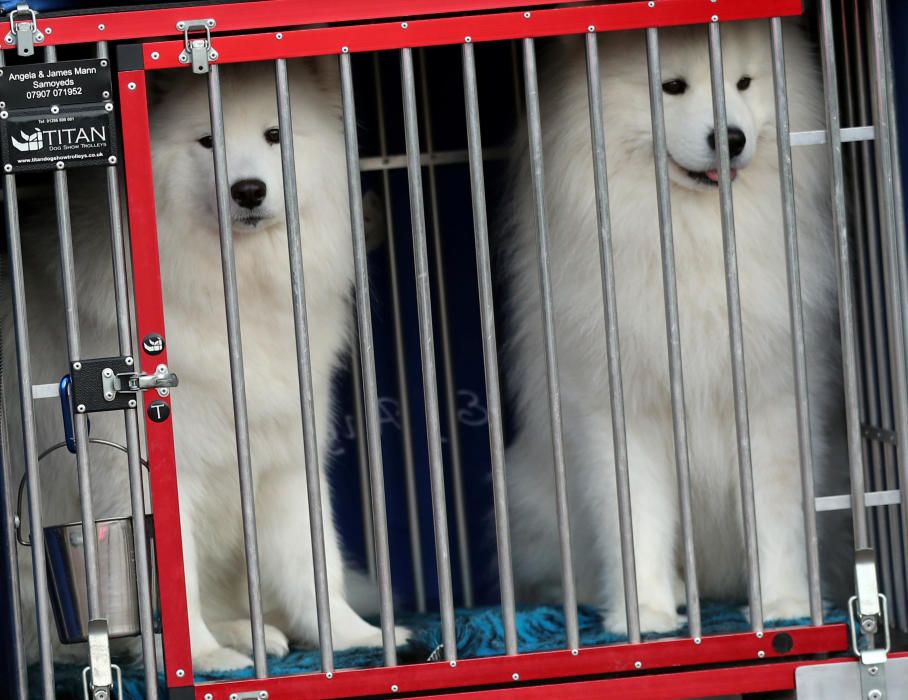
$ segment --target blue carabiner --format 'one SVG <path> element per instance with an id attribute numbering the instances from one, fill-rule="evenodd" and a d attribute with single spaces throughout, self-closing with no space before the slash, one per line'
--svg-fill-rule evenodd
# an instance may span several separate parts
<path id="1" fill-rule="evenodd" d="M 70 398 L 69 391 L 71 383 L 71 375 L 66 375 L 61 380 L 59 384 L 59 393 L 61 404 L 61 408 L 65 441 L 68 451 L 75 455 L 76 452 L 76 444 L 72 416 L 72 404 Z M 87 427 L 90 435 L 90 419 Z"/>

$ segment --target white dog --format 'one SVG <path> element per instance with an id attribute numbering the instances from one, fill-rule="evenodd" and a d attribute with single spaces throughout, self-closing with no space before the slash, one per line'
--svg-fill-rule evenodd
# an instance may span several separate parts
<path id="1" fill-rule="evenodd" d="M 809 613 L 792 360 L 768 22 L 722 25 L 737 251 L 743 320 L 762 594 L 765 618 L 801 617 Z M 678 629 L 684 592 L 655 177 L 644 37 L 641 32 L 603 34 L 599 42 L 637 576 L 642 630 L 656 632 Z M 741 600 L 747 593 L 720 214 L 706 27 L 661 30 L 662 70 L 692 486 L 694 533 L 701 596 Z M 546 193 L 575 577 L 580 601 L 600 607 L 608 631 L 626 631 L 593 175 L 583 43 L 562 43 L 541 80 Z M 524 598 L 553 600 L 561 590 L 548 397 L 545 378 L 535 220 L 525 135 L 516 158 L 517 191 L 512 206 L 509 256 L 511 329 L 510 372 L 517 403 L 518 434 L 507 455 L 516 577 Z M 830 458 L 830 438 L 824 417 L 837 397 L 836 289 L 824 148 L 797 148 L 794 162 L 801 279 L 809 358 L 814 451 L 819 469 Z M 792 130 L 823 129 L 821 84 L 807 40 L 795 25 L 785 25 Z"/>
<path id="2" fill-rule="evenodd" d="M 163 91 L 150 112 L 169 364 L 181 379 L 172 396 L 192 653 L 195 671 L 249 666 L 251 645 L 225 317 L 206 80 L 182 71 L 178 80 L 163 80 Z M 239 294 L 262 583 L 268 653 L 286 655 L 289 640 L 313 646 L 318 641 L 288 257 L 273 69 L 267 64 L 222 69 L 222 89 Z M 338 75 L 330 60 L 290 66 L 295 150 L 319 452 L 325 455 L 332 413 L 331 381 L 351 337 L 353 263 Z M 84 191 L 85 170 L 70 175 L 83 358 L 117 355 L 112 277 L 103 188 Z M 53 212 L 33 224 L 23 224 L 34 382 L 56 382 L 67 370 Z M 328 480 L 322 463 L 322 495 L 334 648 L 380 645 L 381 631 L 363 620 L 346 601 L 343 561 L 332 517 Z M 96 518 L 128 514 L 127 473 L 123 454 L 93 446 L 92 469 Z M 79 520 L 71 456 L 61 452 L 43 462 L 45 524 Z M 59 404 L 45 401 L 38 406 L 38 449 L 60 440 Z M 120 413 L 92 415 L 92 436 L 124 442 Z M 22 591 L 30 598 L 32 586 L 29 556 L 22 555 Z M 15 375 L 9 373 L 6 386 L 13 388 Z M 406 630 L 398 630 L 398 643 L 404 642 Z"/>

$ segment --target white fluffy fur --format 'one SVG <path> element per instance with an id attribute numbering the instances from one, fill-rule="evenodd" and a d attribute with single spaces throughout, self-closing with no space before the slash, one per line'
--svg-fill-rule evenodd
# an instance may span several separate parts
<path id="1" fill-rule="evenodd" d="M 157 212 L 170 367 L 181 377 L 172 397 L 193 661 L 196 671 L 250 665 L 250 638 L 220 254 L 211 152 L 196 141 L 210 132 L 206 80 L 185 74 L 165 83 L 151 114 Z M 256 497 L 260 561 L 269 653 L 286 654 L 289 640 L 309 645 L 317 643 L 312 561 L 279 147 L 268 143 L 263 132 L 277 126 L 273 71 L 261 65 L 223 68 L 222 81 L 230 182 L 256 177 L 267 184 L 267 197 L 255 213 L 265 218 L 254 225 L 241 221 L 250 213 L 231 202 L 241 314 L 251 448 Z M 338 76 L 329 62 L 291 65 L 293 122 L 319 452 L 325 455 L 332 410 L 331 379 L 349 342 L 353 268 Z M 83 357 L 117 355 L 112 278 L 103 189 L 80 187 L 85 171 L 70 175 Z M 52 212 L 24 229 L 34 381 L 55 382 L 67 371 Z M 343 562 L 331 512 L 328 482 L 322 463 L 322 490 L 334 648 L 381 644 L 380 630 L 364 621 L 346 601 Z M 129 514 L 125 458 L 118 452 L 92 447 L 95 516 Z M 45 524 L 81 519 L 75 498 L 72 458 L 60 452 L 43 464 Z M 42 447 L 61 439 L 58 403 L 44 401 L 38 407 L 38 444 Z M 92 435 L 124 442 L 121 414 L 92 415 Z M 22 591 L 32 600 L 30 558 L 22 555 Z M 34 629 L 28 631 L 34 653 Z"/>
<path id="2" fill-rule="evenodd" d="M 636 33 L 604 34 L 599 42 L 638 589 L 643 631 L 677 629 L 684 595 L 661 263 L 644 36 Z M 748 146 L 732 164 L 739 172 L 733 188 L 764 613 L 766 618 L 800 617 L 809 613 L 789 319 L 768 24 L 730 24 L 722 26 L 729 125 L 744 130 Z M 617 508 L 585 65 L 582 43 L 561 43 L 541 78 L 546 196 L 574 567 L 579 600 L 602 608 L 607 630 L 626 630 Z M 660 32 L 663 81 L 684 78 L 690 86 L 684 95 L 663 94 L 670 164 L 672 216 L 678 284 L 695 540 L 701 596 L 741 600 L 747 594 L 718 189 L 694 182 L 688 174 L 718 167 L 706 139 L 713 127 L 706 28 L 675 28 Z M 518 141 L 509 251 L 511 345 L 508 359 L 517 401 L 518 435 L 507 456 L 516 579 L 524 600 L 557 600 L 561 586 L 550 424 L 541 320 L 535 220 L 525 135 Z M 820 471 L 833 453 L 827 415 L 837 397 L 834 257 L 823 148 L 797 148 L 794 159 L 802 292 L 808 345 L 814 453 Z M 823 129 L 820 79 L 806 38 L 790 23 L 785 29 L 792 130 Z M 753 79 L 746 92 L 735 86 L 745 74 Z"/>

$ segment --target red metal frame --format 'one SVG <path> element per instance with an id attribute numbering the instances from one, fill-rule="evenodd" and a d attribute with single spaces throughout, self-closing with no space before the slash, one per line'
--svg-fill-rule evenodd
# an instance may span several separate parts
<path id="1" fill-rule="evenodd" d="M 765 0 L 760 3 L 729 0 L 660 0 L 651 7 L 649 2 L 640 1 L 606 5 L 548 9 L 531 12 L 514 12 L 359 25 L 216 37 L 212 41 L 218 52 L 216 63 L 227 63 L 394 49 L 408 47 L 459 44 L 467 40 L 474 43 L 488 41 L 585 33 L 592 27 L 596 31 L 613 31 L 711 22 L 713 17 L 727 21 L 796 15 L 802 12 L 801 0 Z M 144 67 L 148 69 L 186 67 L 178 59 L 185 45 L 182 39 L 143 44 Z"/>
<path id="2" fill-rule="evenodd" d="M 523 684 L 558 682 L 558 697 L 577 698 L 603 694 L 632 698 L 676 697 L 694 688 L 700 694 L 793 688 L 794 667 L 811 661 L 778 663 L 779 658 L 847 651 L 848 643 L 844 624 L 703 637 L 698 643 L 688 638 L 580 649 L 576 656 L 568 650 L 466 660 L 454 664 L 430 663 L 396 667 L 338 671 L 331 675 L 315 674 L 193 685 L 172 424 L 147 421 L 167 682 L 168 688 L 193 687 L 197 700 L 227 700 L 231 694 L 267 688 L 271 700 L 305 697 L 336 698 L 465 689 L 447 697 L 468 699 L 482 695 L 533 698 L 551 695 L 551 687 Z M 708 22 L 716 15 L 723 21 L 800 14 L 801 0 L 767 0 L 761 3 L 730 0 L 657 0 L 652 7 L 646 2 L 437 18 L 413 21 L 285 31 L 215 38 L 220 63 L 461 43 L 566 34 Z M 183 42 L 173 40 L 143 44 L 144 69 L 119 73 L 120 103 L 139 336 L 165 332 L 158 251 L 145 70 L 183 66 L 176 60 Z M 270 0 L 256 3 L 198 7 L 196 15 L 218 17 L 218 30 L 245 30 L 305 22 L 489 9 L 546 2 L 461 0 L 443 2 L 400 0 L 377 7 L 364 0 L 305 3 Z M 169 34 L 177 18 L 192 18 L 185 8 L 47 19 L 56 43 Z M 676 673 L 645 674 L 639 672 L 757 661 L 764 657 L 768 663 Z M 771 640 L 782 632 L 791 636 L 793 646 L 787 654 L 775 651 Z M 140 364 L 145 372 L 167 356 L 147 357 L 143 352 Z M 96 28 L 99 20 L 108 24 L 102 37 Z M 624 677 L 594 678 L 606 674 L 632 674 Z M 271 14 L 265 18 L 257 14 L 266 8 Z M 515 673 L 521 687 L 513 687 Z"/>
<path id="3" fill-rule="evenodd" d="M 120 102 L 126 185 L 138 337 L 157 332 L 166 339 L 160 269 L 145 74 L 143 70 L 119 73 Z M 161 606 L 161 618 L 165 647 L 168 687 L 193 685 L 176 470 L 171 418 L 160 423 L 145 419 L 154 521 L 156 558 Z M 167 362 L 166 351 L 151 357 L 143 347 L 140 356 L 141 371 L 153 373 L 158 364 Z M 144 392 L 145 408 L 153 400 L 170 402 L 170 397 L 161 397 L 155 392 Z"/>

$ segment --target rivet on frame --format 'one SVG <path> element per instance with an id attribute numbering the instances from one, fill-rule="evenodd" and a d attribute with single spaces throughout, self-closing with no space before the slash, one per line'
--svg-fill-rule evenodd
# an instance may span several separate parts
<path id="1" fill-rule="evenodd" d="M 395 693 L 398 692 L 399 688 L 398 685 L 394 684 L 392 684 L 390 690 L 391 688 L 391 692 Z"/>
<path id="2" fill-rule="evenodd" d="M 457 662 L 456 660 L 452 660 L 451 662 L 450 660 L 450 666 L 451 668 L 455 668 L 457 666 Z"/>
<path id="3" fill-rule="evenodd" d="M 103 67 L 107 67 L 108 63 L 108 61 L 107 59 L 103 59 L 100 61 L 100 65 Z"/>
<path id="4" fill-rule="evenodd" d="M 111 165 L 115 165 L 117 161 L 116 156 L 110 156 L 108 159 L 108 163 Z"/>
<path id="5" fill-rule="evenodd" d="M 575 657 L 579 655 L 579 650 L 577 649 L 572 649 L 571 652 L 572 656 L 576 656 Z"/>
<path id="6" fill-rule="evenodd" d="M 654 8 L 655 7 L 655 3 L 654 0 L 650 0 L 648 3 L 648 7 L 650 8 Z"/>
<path id="7" fill-rule="evenodd" d="M 342 53 L 346 54 L 349 53 L 349 47 L 345 46 L 343 46 L 341 50 L 342 52 Z"/>
<path id="8" fill-rule="evenodd" d="M 283 39 L 283 34 L 279 32 L 280 33 L 276 33 L 275 37 L 278 41 L 279 40 Z"/>
<path id="9" fill-rule="evenodd" d="M 204 700 L 213 700 L 213 696 L 214 697 L 212 693 L 206 693 L 204 697 Z"/>
<path id="10" fill-rule="evenodd" d="M 136 90 L 137 86 L 136 83 L 132 82 L 129 82 L 127 86 L 129 90 L 134 91 L 132 90 Z"/>
<path id="11" fill-rule="evenodd" d="M 761 631 L 759 631 L 755 633 L 757 638 L 760 639 L 762 639 L 764 635 L 765 634 Z"/>
<path id="12" fill-rule="evenodd" d="M 528 11 L 523 13 L 523 17 L 526 19 L 530 19 L 531 15 L 531 12 Z"/>
<path id="13" fill-rule="evenodd" d="M 159 52 L 155 51 L 151 53 L 151 56 L 152 60 L 157 60 L 161 57 L 160 56 Z"/>
<path id="14" fill-rule="evenodd" d="M 333 672 L 329 672 L 331 671 L 325 673 L 325 675 L 326 679 L 331 680 L 333 677 Z"/>
<path id="15" fill-rule="evenodd" d="M 759 651 L 758 652 L 758 658 L 764 658 L 765 656 L 765 651 L 761 650 Z"/>
<path id="16" fill-rule="evenodd" d="M 98 26 L 98 30 L 101 31 L 105 31 L 106 27 L 104 24 L 99 24 Z"/>
<path id="17" fill-rule="evenodd" d="M 44 30 L 45 35 L 46 34 L 48 34 L 48 35 L 53 33 L 53 29 L 49 27 Z M 39 39 L 40 41 L 40 38 Z"/>
<path id="18" fill-rule="evenodd" d="M 58 170 L 63 170 L 65 166 L 63 162 L 62 161 L 58 161 L 55 165 Z"/>
<path id="19" fill-rule="evenodd" d="M 13 166 L 10 164 L 6 164 L 4 167 L 4 171 L 8 173 L 13 171 Z"/>
<path id="20" fill-rule="evenodd" d="M 470 43 L 472 42 L 472 38 L 470 36 L 466 36 L 464 39 L 465 44 L 466 43 Z"/>
<path id="21" fill-rule="evenodd" d="M 591 33 L 595 32 L 595 26 L 593 25 L 589 25 L 587 29 L 589 33 L 590 32 Z"/>
<path id="22" fill-rule="evenodd" d="M 401 26 L 402 29 L 407 29 L 408 27 L 408 22 L 402 22 L 400 26 Z"/>
<path id="23" fill-rule="evenodd" d="M 711 22 L 713 22 L 714 23 L 719 21 L 719 19 L 718 15 L 713 15 L 711 18 Z"/>
<path id="24" fill-rule="evenodd" d="M 635 669 L 639 670 L 640 669 L 641 669 L 643 665 L 641 661 L 636 661 L 634 664 Z"/>
<path id="25" fill-rule="evenodd" d="M 519 679 L 519 674 L 517 673 L 513 673 L 512 676 L 512 680 L 514 681 L 518 681 Z"/>
<path id="26" fill-rule="evenodd" d="M 696 637 L 693 639 L 694 643 L 694 644 L 699 645 L 702 643 L 702 639 L 700 637 Z"/>
<path id="27" fill-rule="evenodd" d="M 4 119 L 8 118 L 8 112 L 4 110 L 5 111 L 0 111 L 0 119 Z"/>
<path id="28" fill-rule="evenodd" d="M 185 671 L 182 669 L 177 669 L 175 673 L 178 678 L 181 678 L 185 676 Z"/>

